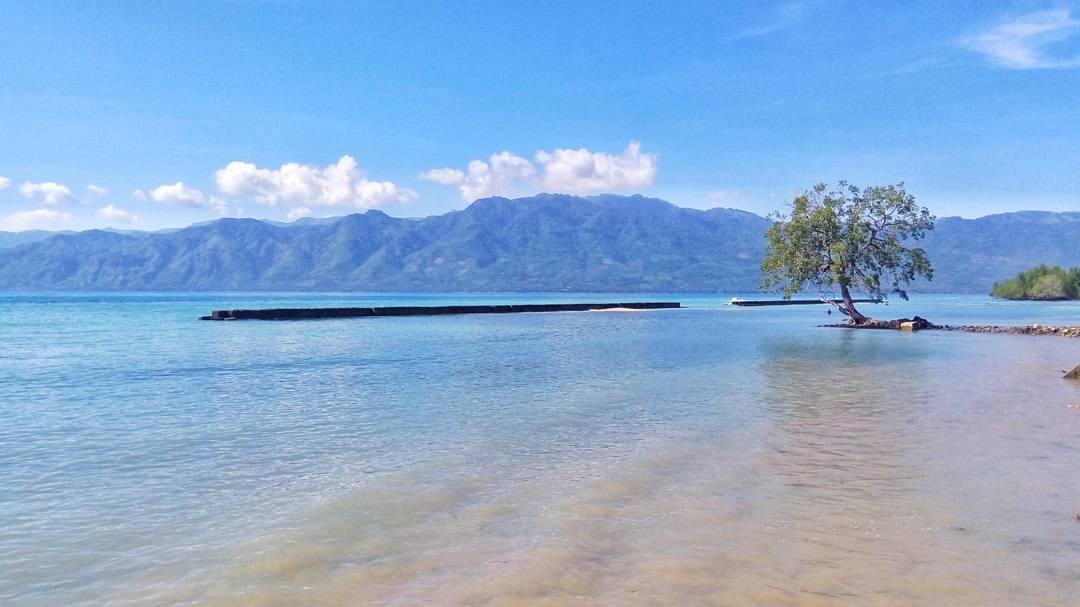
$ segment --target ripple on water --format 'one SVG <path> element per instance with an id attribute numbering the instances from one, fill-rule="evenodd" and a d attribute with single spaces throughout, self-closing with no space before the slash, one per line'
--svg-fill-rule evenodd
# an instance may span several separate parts
<path id="1" fill-rule="evenodd" d="M 1080 447 L 1080 387 L 1060 380 L 1056 371 L 1076 355 L 1063 340 L 1020 337 L 818 330 L 807 311 L 748 314 L 718 308 L 641 314 L 565 314 L 490 318 L 390 319 L 385 322 L 191 323 L 207 300 L 123 301 L 106 297 L 43 314 L 55 301 L 9 302 L 0 349 L 0 388 L 12 404 L 0 410 L 0 473 L 9 491 L 0 497 L 0 598 L 15 605 L 421 605 L 1013 605 L 1068 605 L 1080 592 L 1080 550 L 1074 513 L 1080 509 L 1080 480 L 1075 465 Z"/>

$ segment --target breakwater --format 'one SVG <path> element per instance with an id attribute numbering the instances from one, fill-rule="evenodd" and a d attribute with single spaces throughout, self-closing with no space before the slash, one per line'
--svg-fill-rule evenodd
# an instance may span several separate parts
<path id="1" fill-rule="evenodd" d="M 1012 334 L 1023 335 L 1055 335 L 1069 337 L 1080 337 L 1080 326 L 1049 326 L 1037 324 L 1021 326 L 977 325 L 947 325 L 936 327 L 943 330 L 982 333 Z"/>
<path id="2" fill-rule="evenodd" d="M 521 304 L 505 305 L 402 306 L 378 307 L 300 308 L 250 309 L 215 310 L 209 315 L 200 317 L 200 320 L 297 320 L 389 316 L 413 316 L 550 312 L 614 310 L 622 309 L 635 310 L 673 309 L 682 307 L 679 302 L 623 302 L 617 303 Z"/>
<path id="3" fill-rule="evenodd" d="M 922 330 L 935 330 L 961 332 L 1024 335 L 1054 335 L 1068 337 L 1080 337 L 1080 326 L 1052 326 L 1036 324 L 1020 326 L 985 325 L 937 325 L 917 316 L 912 319 L 879 320 L 873 319 L 858 324 L 844 323 L 818 325 L 822 327 L 857 329 L 884 329 L 917 331 Z"/>
<path id="4" fill-rule="evenodd" d="M 839 299 L 790 299 L 748 300 L 733 298 L 729 303 L 731 305 L 749 307 L 774 306 L 809 305 L 815 305 L 828 304 L 837 305 L 844 302 Z M 878 304 L 883 303 L 883 299 L 865 299 L 861 298 L 852 300 L 853 303 L 873 303 Z"/>

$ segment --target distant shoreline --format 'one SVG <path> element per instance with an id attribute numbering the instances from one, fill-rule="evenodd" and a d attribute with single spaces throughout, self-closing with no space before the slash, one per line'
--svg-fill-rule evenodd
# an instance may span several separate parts
<path id="1" fill-rule="evenodd" d="M 992 296 L 997 299 L 1002 299 L 1010 301 L 1021 301 L 1044 302 L 1080 301 L 1080 298 L 1074 298 L 1062 296 L 1060 297 L 1035 297 L 1031 296 L 1009 297 Z"/>

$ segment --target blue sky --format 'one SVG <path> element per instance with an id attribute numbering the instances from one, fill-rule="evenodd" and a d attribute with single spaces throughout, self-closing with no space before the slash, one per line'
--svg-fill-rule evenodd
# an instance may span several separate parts
<path id="1" fill-rule="evenodd" d="M 793 194 L 823 180 L 875 184 L 902 181 L 935 214 L 973 216 L 1019 209 L 1080 210 L 1080 7 L 1060 2 L 868 2 L 817 0 L 771 3 L 621 2 L 223 2 L 8 3 L 0 19 L 0 229 L 112 227 L 154 229 L 237 215 L 277 219 L 337 215 L 375 207 L 400 216 L 422 216 L 461 208 L 478 195 L 528 195 L 539 191 L 643 193 L 689 207 L 728 206 L 763 213 L 782 208 Z"/>

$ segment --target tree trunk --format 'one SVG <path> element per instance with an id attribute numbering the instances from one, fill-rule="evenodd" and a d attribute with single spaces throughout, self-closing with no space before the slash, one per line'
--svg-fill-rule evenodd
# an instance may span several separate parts
<path id="1" fill-rule="evenodd" d="M 853 300 L 847 285 L 840 284 L 841 292 L 842 304 L 840 308 L 842 313 L 848 316 L 851 322 L 858 324 L 866 321 L 868 318 L 856 310 Z"/>

